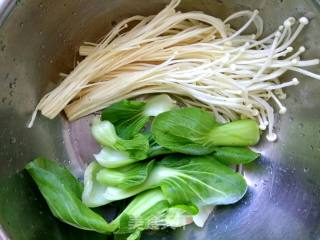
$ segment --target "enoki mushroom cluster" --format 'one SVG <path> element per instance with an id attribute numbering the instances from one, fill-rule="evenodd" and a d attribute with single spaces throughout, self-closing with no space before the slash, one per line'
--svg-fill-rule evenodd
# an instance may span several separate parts
<path id="1" fill-rule="evenodd" d="M 102 109 L 120 100 L 137 97 L 145 94 L 168 93 L 176 96 L 188 105 L 200 106 L 212 110 L 218 120 L 224 122 L 240 118 L 250 118 L 258 121 L 262 130 L 268 129 L 267 139 L 271 141 L 276 140 L 276 135 L 273 131 L 274 121 L 274 110 L 270 101 L 274 101 L 280 114 L 286 113 L 286 108 L 280 101 L 286 98 L 283 88 L 299 84 L 297 77 L 284 83 L 278 79 L 289 70 L 320 80 L 320 76 L 305 69 L 305 67 L 319 64 L 319 59 L 301 60 L 300 56 L 306 49 L 302 46 L 296 50 L 291 46 L 302 30 L 308 23 L 308 18 L 302 17 L 297 21 L 292 17 L 288 18 L 276 31 L 267 36 L 262 38 L 263 28 L 263 21 L 256 11 L 240 11 L 223 20 L 214 17 L 201 12 L 189 12 L 183 13 L 175 10 L 181 0 L 172 0 L 170 4 L 156 15 L 147 17 L 141 16 L 135 16 L 124 20 L 114 27 L 104 39 L 99 44 L 87 43 L 80 48 L 80 55 L 85 57 L 65 79 L 61 84 L 42 98 L 36 109 L 35 113 L 39 111 L 48 118 L 55 118 L 63 109 L 69 120 L 74 120 Z M 230 21 L 246 16 L 249 20 L 239 29 L 232 28 Z M 252 24 L 256 29 L 254 34 L 243 34 Z M 33 115 L 31 126 L 36 114 Z"/>

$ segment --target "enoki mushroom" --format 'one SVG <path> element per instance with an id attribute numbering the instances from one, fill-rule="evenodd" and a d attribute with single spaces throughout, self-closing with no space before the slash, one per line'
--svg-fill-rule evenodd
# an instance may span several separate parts
<path id="1" fill-rule="evenodd" d="M 45 116 L 52 119 L 64 110 L 69 120 L 74 120 L 104 108 L 118 101 L 147 94 L 162 93 L 168 93 L 176 96 L 188 105 L 202 107 L 212 110 L 218 120 L 224 122 L 240 118 L 250 118 L 258 121 L 262 130 L 268 129 L 267 139 L 273 142 L 277 137 L 273 131 L 274 123 L 274 110 L 272 105 L 277 106 L 279 114 L 285 114 L 286 108 L 280 101 L 286 98 L 283 88 L 300 84 L 297 78 L 282 83 L 279 78 L 288 71 L 296 72 L 320 80 L 320 75 L 308 71 L 304 68 L 319 64 L 319 59 L 301 60 L 301 55 L 306 49 L 302 46 L 296 50 L 291 46 L 308 22 L 308 18 L 302 17 L 297 21 L 292 17 L 288 18 L 276 31 L 261 39 L 263 31 L 263 21 L 256 11 L 240 11 L 228 17 L 224 21 L 201 12 L 191 12 L 183 13 L 175 10 L 181 0 L 172 0 L 169 5 L 156 15 L 147 17 L 135 16 L 124 20 L 114 27 L 100 43 L 86 43 L 79 50 L 81 56 L 85 57 L 65 79 L 60 85 L 43 97 L 36 108 L 30 126 L 32 126 L 37 110 Z M 248 21 L 239 29 L 232 28 L 229 22 L 240 17 L 247 17 Z M 256 33 L 248 35 L 244 33 L 252 24 L 256 27 Z M 129 25 L 134 27 L 126 31 Z M 270 101 L 275 103 L 271 105 Z"/>

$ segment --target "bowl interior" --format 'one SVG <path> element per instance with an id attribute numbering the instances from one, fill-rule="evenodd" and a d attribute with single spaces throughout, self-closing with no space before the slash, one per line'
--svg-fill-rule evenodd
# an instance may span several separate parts
<path id="1" fill-rule="evenodd" d="M 169 1 L 159 0 L 140 1 L 136 0 L 94 0 L 44 1 L 35 0 L 31 1 L 18 1 L 0 29 L 0 79 L 1 83 L 0 96 L 0 225 L 11 239 L 97 239 L 106 239 L 102 235 L 80 231 L 61 223 L 50 214 L 49 210 L 29 176 L 22 170 L 25 164 L 37 156 L 43 156 L 68 164 L 75 174 L 80 176 L 87 163 L 92 160 L 91 153 L 97 147 L 89 140 L 88 125 L 88 117 L 72 123 L 67 123 L 62 115 L 52 121 L 39 116 L 32 129 L 27 129 L 26 125 L 37 102 L 43 94 L 54 87 L 60 81 L 59 72 L 68 73 L 74 66 L 78 48 L 83 41 L 97 41 L 110 30 L 115 23 L 127 17 L 138 14 L 148 15 L 157 13 Z M 275 144 L 262 141 L 257 148 L 263 155 L 260 160 L 244 167 L 244 175 L 250 187 L 247 195 L 242 201 L 231 206 L 219 206 L 202 230 L 190 225 L 184 229 L 146 232 L 143 239 L 264 239 L 298 239 L 319 239 L 320 235 L 320 149 L 320 113 L 318 105 L 320 98 L 320 82 L 298 75 L 301 85 L 286 90 L 288 97 L 285 102 L 288 109 L 287 114 L 278 117 L 276 127 L 279 138 Z M 307 16 L 311 22 L 295 44 L 296 48 L 302 45 L 307 47 L 305 58 L 317 58 L 320 54 L 320 19 L 319 15 L 320 7 L 317 1 L 305 0 L 263 0 L 259 1 L 245 0 L 183 0 L 180 6 L 181 10 L 200 10 L 218 17 L 224 18 L 233 12 L 246 9 L 258 9 L 265 21 L 265 32 L 272 32 L 289 16 Z M 115 214 L 114 209 L 109 209 L 106 213 L 109 217 Z M 292 78 L 293 74 L 289 73 L 283 77 L 284 81 Z M 319 73 L 319 67 L 312 70 Z M 242 22 L 235 22 L 236 26 Z"/>

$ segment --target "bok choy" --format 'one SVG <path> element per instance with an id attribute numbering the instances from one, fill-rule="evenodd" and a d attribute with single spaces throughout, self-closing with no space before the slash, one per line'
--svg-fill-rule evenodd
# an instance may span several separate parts
<path id="1" fill-rule="evenodd" d="M 97 175 L 103 168 L 96 163 L 91 163 L 86 170 L 84 180 L 85 184 L 83 196 L 83 202 L 90 207 L 97 207 L 115 201 L 127 198 L 149 189 L 160 187 L 165 196 L 171 204 L 187 204 L 191 203 L 199 206 L 222 204 L 230 204 L 239 201 L 245 193 L 247 189 L 246 183 L 242 176 L 217 161 L 211 156 L 195 156 L 173 155 L 165 158 L 156 164 L 150 172 L 148 177 L 142 184 L 129 188 L 123 188 L 108 184 L 103 184 L 97 180 Z M 131 175 L 130 170 L 126 174 Z"/>
<path id="2" fill-rule="evenodd" d="M 99 183 L 110 186 L 114 186 L 125 189 L 139 185 L 145 182 L 153 168 L 155 161 L 151 161 L 146 163 L 137 163 L 122 167 L 114 169 L 102 168 L 97 174 L 96 179 Z"/>
<path id="3" fill-rule="evenodd" d="M 233 164 L 247 164 L 257 159 L 260 155 L 260 154 L 253 151 L 247 148 L 239 147 L 218 147 L 214 149 L 213 154 L 214 158 L 223 163 L 228 165 Z"/>
<path id="4" fill-rule="evenodd" d="M 102 113 L 101 119 L 104 121 L 109 121 L 114 125 L 119 136 L 125 139 L 130 139 L 136 135 L 146 124 L 149 121 L 150 117 L 154 117 L 162 113 L 170 110 L 176 106 L 175 103 L 168 95 L 162 94 L 163 95 L 158 95 L 147 100 L 147 102 L 130 100 L 124 100 L 114 104 L 104 110 Z"/>
<path id="5" fill-rule="evenodd" d="M 211 113 L 198 108 L 189 107 L 185 108 L 176 108 L 171 99 L 166 95 L 159 95 L 146 102 L 132 101 L 122 101 L 111 106 L 104 111 L 101 118 L 94 118 L 91 128 L 92 135 L 102 148 L 100 152 L 94 155 L 96 161 L 91 162 L 85 170 L 83 186 L 67 169 L 54 162 L 41 158 L 36 159 L 27 165 L 26 168 L 36 183 L 47 202 L 54 216 L 67 223 L 78 228 L 107 234 L 112 232 L 117 239 L 137 240 L 143 230 L 150 229 L 159 229 L 163 227 L 180 227 L 193 222 L 198 226 L 202 227 L 212 211 L 215 205 L 233 204 L 241 199 L 247 191 L 247 185 L 245 179 L 228 166 L 232 164 L 247 164 L 258 158 L 259 154 L 252 151 L 248 147 L 257 143 L 259 139 L 259 133 L 258 124 L 251 120 L 240 120 L 224 124 L 217 122 Z M 117 217 L 110 223 L 90 208 L 94 208 L 132 197 L 131 201 Z M 151 128 L 147 127 L 146 123 L 151 124 Z"/>
<path id="6" fill-rule="evenodd" d="M 132 239 L 136 239 L 144 229 L 157 229 L 163 226 L 168 227 L 180 227 L 194 222 L 192 216 L 198 213 L 197 207 L 190 205 L 180 205 L 172 206 L 165 197 L 160 189 L 149 190 L 136 196 L 120 214 L 119 216 L 110 223 L 106 222 L 103 217 L 91 210 L 82 203 L 79 198 L 82 191 L 82 184 L 76 180 L 68 170 L 55 162 L 42 158 L 38 158 L 31 162 L 25 167 L 35 181 L 41 192 L 45 198 L 53 214 L 62 221 L 75 227 L 85 230 L 95 231 L 101 233 L 109 233 L 114 232 L 119 235 L 128 234 Z"/>
<path id="7" fill-rule="evenodd" d="M 156 117 L 152 125 L 152 134 L 155 141 L 157 143 L 161 146 L 176 152 L 185 153 L 183 154 L 199 155 L 208 154 L 214 151 L 215 147 L 220 146 L 228 146 L 239 147 L 255 145 L 259 140 L 259 128 L 257 123 L 252 120 L 240 120 L 225 124 L 218 124 L 210 113 L 198 108 L 182 108 L 180 109 L 176 109 L 163 113 Z"/>
<path id="8" fill-rule="evenodd" d="M 193 215 L 198 213 L 197 207 L 190 205 L 178 205 L 172 206 L 167 200 L 160 189 L 154 189 L 142 193 L 136 196 L 129 204 L 119 216 L 115 219 L 114 223 L 119 226 L 119 227 L 115 234 L 129 234 L 128 239 L 138 239 L 142 231 L 146 229 L 158 229 L 162 227 L 179 227 L 184 226 L 193 222 Z"/>
<path id="9" fill-rule="evenodd" d="M 82 185 L 68 170 L 57 163 L 43 158 L 38 158 L 26 165 L 26 169 L 32 177 L 45 199 L 53 215 L 62 221 L 80 229 L 95 231 L 101 233 L 108 233 L 113 232 L 117 227 L 113 224 L 109 224 L 99 215 L 90 209 L 81 202 L 81 196 L 83 189 Z"/>
<path id="10" fill-rule="evenodd" d="M 149 148 L 148 138 L 141 134 L 136 134 L 133 138 L 128 140 L 120 138 L 117 134 L 113 124 L 108 121 L 101 121 L 97 118 L 95 118 L 92 123 L 91 131 L 93 136 L 99 144 L 103 145 L 103 149 L 98 154 L 94 155 L 97 161 L 103 166 L 111 168 L 118 167 L 132 163 L 137 161 L 144 160 L 147 156 Z"/>

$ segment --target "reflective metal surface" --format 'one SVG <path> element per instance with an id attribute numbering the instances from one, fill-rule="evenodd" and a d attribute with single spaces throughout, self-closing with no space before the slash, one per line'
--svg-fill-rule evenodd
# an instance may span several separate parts
<path id="1" fill-rule="evenodd" d="M 108 31 L 114 22 L 135 14 L 149 15 L 158 11 L 169 1 L 151 0 L 84 0 L 28 1 L 20 0 L 15 4 L 12 12 L 5 20 L 0 30 L 0 198 L 0 230 L 4 229 L 7 236 L 13 239 L 106 239 L 105 236 L 84 232 L 65 225 L 53 218 L 38 191 L 29 177 L 22 169 L 27 162 L 40 155 L 68 164 L 76 174 L 80 173 L 90 159 L 86 144 L 82 142 L 86 135 L 85 131 L 81 131 L 86 124 L 86 119 L 72 124 L 66 123 L 63 116 L 52 121 L 39 117 L 31 130 L 25 127 L 36 103 L 43 94 L 54 86 L 59 80 L 58 72 L 68 72 L 73 66 L 77 48 L 84 41 L 95 41 Z M 180 230 L 169 230 L 158 232 L 146 232 L 142 239 L 190 239 L 241 240 L 245 239 L 260 240 L 301 240 L 320 240 L 320 113 L 319 109 L 320 95 L 320 81 L 300 77 L 301 85 L 287 90 L 288 98 L 285 102 L 288 109 L 287 115 L 281 116 L 281 122 L 277 124 L 279 139 L 276 143 L 262 142 L 257 148 L 264 156 L 258 161 L 245 167 L 244 174 L 250 186 L 249 192 L 242 201 L 232 206 L 218 207 L 204 228 L 200 229 L 193 226 Z M 274 29 L 288 17 L 305 15 L 313 20 L 296 44 L 306 46 L 308 50 L 305 57 L 320 57 L 320 9 L 318 1 L 284 0 L 184 0 L 181 6 L 181 10 L 201 10 L 219 17 L 224 17 L 233 12 L 244 9 L 259 9 L 264 18 L 267 32 Z M 9 8 L 0 7 L 0 11 Z M 284 79 L 292 77 L 288 74 Z"/>
<path id="2" fill-rule="evenodd" d="M 16 0 L 1 0 L 0 3 L 0 26 L 1 26 L 3 22 L 4 22 L 6 18 L 10 13 L 16 3 Z"/>

